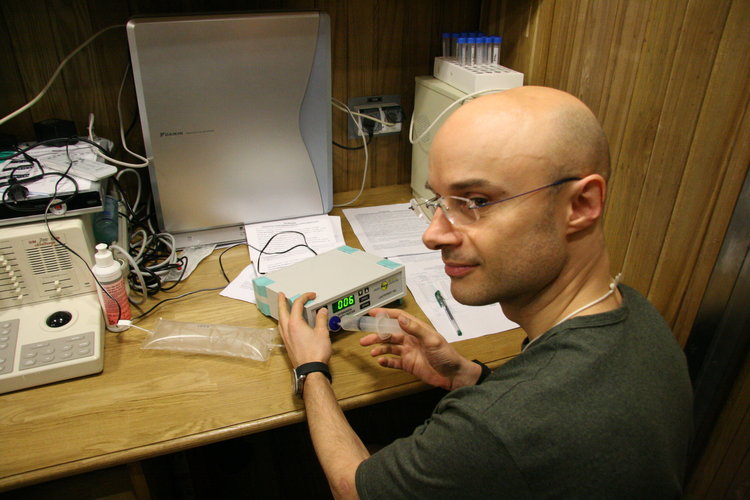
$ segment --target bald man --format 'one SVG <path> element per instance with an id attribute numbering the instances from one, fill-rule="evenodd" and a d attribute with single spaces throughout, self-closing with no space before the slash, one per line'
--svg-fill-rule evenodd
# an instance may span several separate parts
<path id="1" fill-rule="evenodd" d="M 692 393 L 684 356 L 665 322 L 643 296 L 612 277 L 601 223 L 610 166 L 607 139 L 593 114 L 582 102 L 567 93 L 542 87 L 522 87 L 475 99 L 456 110 L 438 131 L 431 147 L 428 186 L 438 196 L 429 200 L 412 200 L 412 209 L 431 221 L 422 238 L 429 248 L 441 251 L 454 298 L 466 305 L 500 304 L 506 316 L 519 324 L 527 334 L 521 354 L 492 373 L 486 366 L 463 358 L 438 332 L 400 310 L 380 309 L 399 321 L 406 335 L 395 335 L 383 342 L 373 333 L 360 339 L 383 367 L 406 370 L 428 383 L 449 390 L 429 419 L 408 438 L 398 440 L 371 456 L 349 425 L 335 399 L 326 368 L 331 352 L 325 309 L 318 312 L 316 327 L 311 329 L 301 316 L 302 306 L 313 294 L 302 295 L 290 308 L 280 296 L 280 328 L 293 367 L 313 368 L 304 383 L 303 396 L 313 444 L 336 498 L 679 498 L 692 426 Z"/>

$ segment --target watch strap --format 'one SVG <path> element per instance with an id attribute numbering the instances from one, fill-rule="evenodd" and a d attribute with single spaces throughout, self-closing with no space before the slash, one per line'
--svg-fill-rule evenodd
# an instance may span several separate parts
<path id="1" fill-rule="evenodd" d="M 482 383 L 492 372 L 490 368 L 485 364 L 476 359 L 472 360 L 472 361 L 480 366 L 481 370 L 480 376 L 479 377 L 475 385 L 478 385 Z"/>
<path id="2" fill-rule="evenodd" d="M 326 363 L 318 362 L 307 362 L 309 363 L 304 363 L 295 368 L 295 373 L 297 377 L 306 376 L 314 372 L 321 372 L 328 378 L 329 382 L 332 382 L 332 377 L 328 366 Z"/>

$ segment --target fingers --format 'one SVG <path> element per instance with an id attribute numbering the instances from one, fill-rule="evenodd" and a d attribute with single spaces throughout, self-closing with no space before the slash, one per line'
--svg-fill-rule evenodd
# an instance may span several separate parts
<path id="1" fill-rule="evenodd" d="M 315 298 L 316 294 L 313 292 L 308 292 L 301 295 L 294 301 L 290 310 L 287 297 L 281 291 L 278 295 L 278 313 L 279 327 L 282 337 L 285 338 L 289 329 L 290 322 L 301 321 L 305 321 L 303 315 L 303 309 L 304 305 L 307 301 Z"/>
<path id="2" fill-rule="evenodd" d="M 371 316 L 376 316 L 385 313 L 391 318 L 399 320 L 399 326 L 407 333 L 411 334 L 413 332 L 409 329 L 404 327 L 411 324 L 413 329 L 417 325 L 421 325 L 424 329 L 432 330 L 413 316 L 403 311 L 397 309 L 383 308 L 374 308 L 367 313 Z"/>
<path id="3" fill-rule="evenodd" d="M 372 357 L 382 356 L 388 354 L 396 356 L 402 356 L 403 350 L 401 346 L 393 345 L 382 345 L 374 348 L 369 352 Z"/>
<path id="4" fill-rule="evenodd" d="M 412 332 L 416 331 L 423 334 L 433 330 L 424 323 L 420 321 L 408 313 L 397 309 L 383 308 L 374 308 L 367 313 L 372 316 L 376 316 L 383 313 L 387 314 L 390 318 L 397 319 L 402 329 L 409 334 L 415 334 Z"/>
<path id="5" fill-rule="evenodd" d="M 301 295 L 296 298 L 290 310 L 287 298 L 283 292 L 279 292 L 278 297 L 278 307 L 279 321 L 284 323 L 288 322 L 290 316 L 302 316 L 302 312 L 304 305 L 307 301 L 315 298 L 316 294 L 313 292 L 308 292 Z"/>
<path id="6" fill-rule="evenodd" d="M 376 334 L 369 334 L 359 339 L 361 340 L 359 340 L 361 346 L 369 346 L 380 342 L 380 337 Z"/>
<path id="7" fill-rule="evenodd" d="M 306 292 L 297 297 L 292 305 L 291 314 L 295 316 L 302 316 L 303 307 L 307 301 L 315 298 L 317 293 L 311 292 Z"/>
<path id="8" fill-rule="evenodd" d="M 359 339 L 360 345 L 364 346 L 368 346 L 379 343 L 382 344 L 386 343 L 393 344 L 399 344 L 403 343 L 404 339 L 404 335 L 399 333 L 389 334 L 390 336 L 386 338 L 381 338 L 378 334 L 374 333 L 375 334 L 369 334 Z"/>
<path id="9" fill-rule="evenodd" d="M 383 367 L 395 369 L 402 369 L 402 363 L 400 358 L 387 357 L 378 358 L 377 362 Z"/>
<path id="10" fill-rule="evenodd" d="M 424 347 L 433 348 L 438 346 L 441 344 L 446 343 L 444 337 L 431 327 L 408 314 L 404 313 L 398 316 L 399 325 L 403 331 L 417 339 Z"/>
<path id="11" fill-rule="evenodd" d="M 287 343 L 287 329 L 289 318 L 289 311 L 286 296 L 282 293 L 278 293 L 278 324 L 280 333 L 283 340 L 286 345 Z"/>
<path id="12" fill-rule="evenodd" d="M 315 330 L 321 333 L 326 332 L 324 333 L 328 334 L 328 310 L 326 307 L 322 307 L 317 311 L 315 321 Z"/>

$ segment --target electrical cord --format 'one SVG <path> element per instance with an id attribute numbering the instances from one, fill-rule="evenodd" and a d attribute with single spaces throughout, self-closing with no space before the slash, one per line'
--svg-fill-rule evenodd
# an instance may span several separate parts
<path id="1" fill-rule="evenodd" d="M 114 25 L 102 29 L 90 37 L 65 57 L 58 66 L 44 87 L 35 97 L 20 108 L 6 116 L 0 119 L 0 125 L 3 124 L 34 106 L 43 97 L 60 74 L 62 70 L 69 61 L 98 37 L 109 30 L 122 28 L 126 25 Z M 128 63 L 119 88 L 117 100 L 117 110 L 121 143 L 124 150 L 132 156 L 140 160 L 140 163 L 129 163 L 114 159 L 103 150 L 97 153 L 98 156 L 110 162 L 115 165 L 134 168 L 141 168 L 149 166 L 149 159 L 134 152 L 128 148 L 125 137 L 126 135 L 122 121 L 121 106 L 121 99 L 126 80 L 131 68 L 130 63 Z M 94 120 L 94 113 L 90 113 L 88 127 L 88 141 L 95 142 L 93 130 Z"/>
<path id="2" fill-rule="evenodd" d="M 287 253 L 297 248 L 302 247 L 308 248 L 313 254 L 318 255 L 316 251 L 305 242 L 305 244 L 301 244 L 295 245 L 285 250 L 276 252 L 267 252 L 265 249 L 273 238 L 278 235 L 284 233 L 296 233 L 302 235 L 304 239 L 304 234 L 296 231 L 283 231 L 276 234 L 271 237 L 263 248 L 264 249 L 258 249 L 251 245 L 244 243 L 235 244 L 228 247 L 219 255 L 219 262 L 220 270 L 227 283 L 231 282 L 225 271 L 222 260 L 224 255 L 231 249 L 241 246 L 246 246 L 254 250 L 259 252 L 258 262 L 256 264 L 256 271 L 259 274 L 266 274 L 259 271 L 260 255 L 264 253 L 267 255 L 278 255 Z"/>
<path id="3" fill-rule="evenodd" d="M 353 147 L 347 146 L 340 144 L 335 141 L 332 141 L 332 144 L 342 149 L 349 150 L 360 150 L 364 148 L 365 147 L 364 145 L 360 146 Z M 373 135 L 374 134 L 370 133 L 367 138 L 367 145 L 369 145 L 372 139 Z"/>
<path id="4" fill-rule="evenodd" d="M 141 160 L 141 163 L 135 164 L 124 162 L 113 158 L 101 152 L 97 152 L 97 155 L 114 164 L 120 166 L 134 168 L 143 168 L 149 166 L 149 161 L 147 158 L 135 153 L 128 148 L 125 139 L 124 129 L 121 118 L 119 120 L 119 127 L 122 144 L 124 149 L 133 156 Z M 95 118 L 94 113 L 89 113 L 89 121 L 87 129 L 88 131 L 88 141 L 94 141 L 95 139 L 93 129 Z M 119 107 L 119 95 L 118 98 L 118 119 L 120 114 Z"/>
<path id="5" fill-rule="evenodd" d="M 137 264 L 131 255 L 125 250 L 119 246 L 112 243 L 109 248 L 116 251 L 128 260 L 130 267 L 132 272 L 138 268 Z M 145 281 L 142 274 L 139 272 L 135 275 L 141 284 L 141 289 L 144 290 L 146 289 Z M 132 303 L 137 305 L 143 303 L 146 299 L 146 295 L 140 300 L 135 300 L 134 298 L 129 296 L 129 301 Z"/>
<path id="6" fill-rule="evenodd" d="M 53 233 L 49 224 L 49 219 L 48 217 L 49 211 L 53 204 L 62 202 L 57 197 L 57 193 L 59 185 L 63 178 L 62 176 L 55 185 L 55 189 L 49 202 L 44 211 L 44 220 L 47 230 L 51 237 L 60 245 L 82 261 L 101 291 L 111 300 L 116 304 L 118 311 L 118 317 L 116 323 L 122 318 L 122 309 L 119 303 L 100 282 L 93 271 L 89 266 L 89 264 L 84 258 L 63 242 Z M 66 153 L 68 157 L 69 164 L 67 169 L 64 173 L 66 176 L 73 164 L 73 162 L 68 153 L 68 149 L 66 144 Z M 101 314 L 104 314 L 103 309 Z"/>
<path id="7" fill-rule="evenodd" d="M 256 264 L 256 271 L 260 274 L 266 274 L 260 271 L 260 263 L 262 255 L 277 255 L 287 253 L 297 248 L 302 247 L 309 249 L 313 254 L 317 255 L 316 251 L 308 245 L 305 234 L 298 231 L 289 230 L 276 233 L 269 238 L 260 250 L 251 245 L 244 243 L 239 243 L 226 248 L 219 254 L 219 265 L 221 273 L 227 283 L 231 282 L 226 273 L 223 263 L 223 257 L 231 249 L 241 246 L 246 246 L 260 252 Z M 304 244 L 297 244 L 280 251 L 268 251 L 267 249 L 271 242 L 278 236 L 290 233 L 302 236 Z M 199 292 L 220 290 L 225 287 L 217 287 L 188 292 L 176 297 L 167 298 L 160 301 L 149 309 L 132 320 L 134 321 L 139 320 L 145 317 L 152 312 L 163 303 L 180 299 Z M 134 245 L 139 247 L 137 257 L 145 256 L 148 252 L 147 246 L 143 240 L 146 239 L 146 234 L 144 229 L 138 229 L 138 237 L 142 238 Z M 187 266 L 187 257 L 181 257 L 184 259 L 182 273 L 180 278 L 176 284 L 169 288 L 159 287 L 158 291 L 165 291 L 169 290 L 175 286 L 181 281 Z M 130 264 L 136 269 L 143 269 L 143 265 L 136 265 Z M 113 245 L 117 251 L 123 253 L 124 250 Z M 144 288 L 149 288 L 148 282 L 141 287 Z M 128 256 L 135 260 L 136 257 Z M 165 235 L 168 233 L 161 233 Z"/>
<path id="8" fill-rule="evenodd" d="M 203 292 L 221 290 L 226 287 L 222 286 L 221 287 L 209 288 L 202 289 L 184 293 L 178 296 L 169 298 L 163 299 L 154 305 L 149 309 L 133 319 L 132 321 L 140 320 L 148 315 L 161 305 L 167 302 L 178 300 L 188 296 Z"/>
<path id="9" fill-rule="evenodd" d="M 56 199 L 58 195 L 58 191 L 60 183 L 63 179 L 68 179 L 73 185 L 73 192 L 67 197 L 57 202 L 60 203 L 65 203 L 79 193 L 78 183 L 69 173 L 72 163 L 69 153 L 67 143 L 66 146 L 66 155 L 68 156 L 69 164 L 65 172 L 45 172 L 41 163 L 35 158 L 26 153 L 38 145 L 36 145 L 20 150 L 8 158 L 11 162 L 19 156 L 23 155 L 28 164 L 36 164 L 42 174 L 24 178 L 17 178 L 15 174 L 18 169 L 25 166 L 20 164 L 12 168 L 9 173 L 8 182 L 8 187 L 2 194 L 0 200 L 9 210 L 21 213 L 36 213 L 45 208 L 46 204 L 31 204 L 27 202 L 28 188 L 22 185 L 34 182 L 50 175 L 56 175 L 60 177 L 55 185 L 55 189 L 52 199 Z M 18 204 L 24 202 L 23 206 Z M 8 199 L 9 195 L 12 199 Z"/>
<path id="10" fill-rule="evenodd" d="M 474 92 L 466 95 L 456 100 L 446 107 L 429 125 L 417 138 L 413 138 L 414 117 L 414 113 L 412 113 L 409 129 L 409 140 L 412 145 L 422 141 L 428 133 L 440 120 L 444 115 L 454 107 L 462 103 L 467 100 L 472 99 L 477 96 L 483 94 L 497 92 L 507 89 L 487 89 Z"/>
<path id="11" fill-rule="evenodd" d="M 177 258 L 176 245 L 173 235 L 166 233 L 147 234 L 145 230 L 141 228 L 134 233 L 130 245 L 130 251 L 133 261 L 132 271 L 139 280 L 130 286 L 144 296 L 174 288 L 172 287 L 165 288 L 162 283 L 163 278 L 173 269 L 182 267 L 182 275 L 183 277 L 187 261 L 186 257 Z"/>
<path id="12" fill-rule="evenodd" d="M 60 142 L 61 138 L 54 138 L 36 142 L 36 143 L 22 149 L 20 148 L 12 155 L 6 158 L 7 160 L 11 160 L 23 154 L 27 160 L 35 162 L 39 164 L 37 159 L 27 154 L 30 151 L 40 146 L 52 144 Z M 87 143 L 99 149 L 105 153 L 109 153 L 102 145 L 95 141 L 92 141 L 84 137 L 72 136 L 71 137 L 63 138 L 62 139 L 66 141 L 66 148 L 69 146 L 68 141 L 79 141 Z"/>
<path id="13" fill-rule="evenodd" d="M 318 255 L 314 249 L 307 244 L 306 236 L 302 232 L 290 230 L 291 231 L 281 231 L 270 237 L 259 252 L 258 258 L 256 264 L 256 271 L 260 274 L 266 274 L 260 270 L 260 266 L 261 258 L 264 253 L 268 255 L 275 255 L 287 253 L 292 250 L 301 247 L 309 249 L 314 255 Z M 297 244 L 283 251 L 275 252 L 266 252 L 266 249 L 272 241 L 273 239 L 282 234 L 297 234 L 301 236 L 305 244 Z M 257 251 L 254 247 L 250 247 Z"/>
<path id="14" fill-rule="evenodd" d="M 122 246 L 112 245 L 114 249 L 128 260 L 130 289 L 134 293 L 128 298 L 131 303 L 137 305 L 142 304 L 148 297 L 163 291 L 168 291 L 178 286 L 183 279 L 186 271 L 188 260 L 186 256 L 178 257 L 174 237 L 168 233 L 154 231 L 151 219 L 150 203 L 142 203 L 142 186 L 140 176 L 137 170 L 128 168 L 122 170 L 112 178 L 114 193 L 119 195 L 117 215 L 128 227 L 129 241 Z M 127 174 L 136 174 L 137 188 L 133 205 L 129 204 L 128 197 L 121 186 L 120 179 Z M 165 279 L 175 268 L 181 271 L 175 282 L 169 286 L 165 286 Z M 136 299 L 134 295 L 140 295 L 142 299 Z"/>
<path id="15" fill-rule="evenodd" d="M 24 148 L 20 148 L 13 154 L 6 159 L 12 162 L 17 161 L 16 158 L 23 156 L 29 164 L 36 164 L 41 174 L 32 177 L 20 178 L 16 178 L 15 174 L 17 170 L 26 165 L 20 165 L 13 167 L 10 171 L 8 182 L 9 188 L 5 191 L 0 199 L 6 205 L 8 209 L 19 212 L 39 212 L 45 205 L 37 205 L 29 207 L 19 207 L 17 205 L 20 200 L 13 195 L 18 192 L 20 187 L 24 184 L 30 183 L 41 179 L 50 175 L 56 175 L 69 180 L 74 185 L 74 193 L 61 201 L 65 202 L 79 192 L 78 183 L 69 173 L 71 166 L 70 164 L 65 172 L 45 172 L 44 168 L 39 159 L 28 154 L 28 152 L 40 146 L 57 143 L 61 138 L 56 138 L 37 142 L 30 146 Z M 72 141 L 78 141 L 87 143 L 102 151 L 107 151 L 99 143 L 80 137 L 69 137 L 65 143 L 65 151 L 69 161 L 73 161 L 70 157 L 69 147 Z M 8 195 L 14 196 L 12 201 L 16 203 L 15 206 L 9 203 Z M 22 192 L 28 195 L 28 189 Z"/>
<path id="16" fill-rule="evenodd" d="M 362 176 L 362 182 L 358 193 L 353 199 L 345 203 L 337 204 L 332 205 L 335 207 L 343 207 L 348 206 L 356 202 L 363 193 L 366 181 L 369 161 L 368 143 L 360 121 L 354 119 L 354 115 L 351 109 L 341 102 L 335 99 L 332 99 L 334 106 L 341 110 L 346 111 L 355 123 L 363 140 L 363 148 L 365 155 L 365 163 Z M 375 118 L 364 115 L 373 120 Z"/>
<path id="17" fill-rule="evenodd" d="M 67 179 L 73 183 L 74 187 L 73 192 L 66 197 L 62 198 L 52 197 L 52 201 L 57 202 L 53 204 L 65 203 L 71 199 L 79 193 L 79 189 L 77 181 L 71 176 L 63 172 L 47 172 L 41 175 L 26 179 L 14 181 L 10 183 L 8 188 L 3 193 L 2 198 L 2 202 L 9 210 L 21 213 L 36 213 L 47 206 L 46 204 L 36 205 L 27 204 L 30 200 L 8 200 L 9 192 L 12 196 L 13 192 L 18 192 L 18 186 L 23 187 L 22 184 L 28 182 L 32 182 L 47 176 L 56 175 L 60 177 L 56 187 L 62 179 Z M 26 193 L 28 194 L 28 189 L 24 187 Z M 22 206 L 18 204 L 26 203 Z"/>
<path id="18" fill-rule="evenodd" d="M 142 248 L 142 257 L 149 260 L 148 265 L 140 265 L 129 262 L 136 274 L 137 286 L 145 295 L 150 291 L 146 281 L 155 280 L 158 286 L 150 288 L 160 290 L 171 289 L 162 286 L 160 276 L 179 265 L 183 266 L 182 278 L 187 258 L 176 259 L 173 236 L 161 233 L 154 237 L 145 237 L 150 241 L 151 249 Z M 34 159 L 41 171 L 41 175 L 22 180 L 15 178 L 12 171 L 9 180 L 9 188 L 4 191 L 1 199 L 10 210 L 23 211 L 38 211 L 41 207 L 23 207 L 18 204 L 29 192 L 21 183 L 31 182 L 47 175 L 57 175 L 61 178 L 55 186 L 55 193 L 44 211 L 45 221 L 51 207 L 56 203 L 62 203 L 78 194 L 78 185 L 74 178 L 68 175 L 72 161 L 66 172 L 45 172 L 40 163 Z M 135 153 L 128 148 L 125 138 L 126 134 L 122 120 L 121 104 L 123 91 L 130 69 L 129 63 L 122 78 L 118 93 L 117 104 L 120 137 L 124 151 L 141 161 L 135 164 L 123 162 L 115 159 L 97 142 L 94 132 L 94 113 L 89 115 L 88 138 L 79 137 L 74 139 L 95 145 L 97 156 L 119 166 L 129 168 L 118 174 L 117 180 L 126 170 L 148 166 L 149 159 Z M 123 28 L 124 24 L 107 27 L 97 32 L 76 48 L 62 60 L 44 87 L 33 99 L 17 110 L 0 119 L 0 125 L 8 121 L 31 108 L 44 97 L 68 62 L 98 37 L 109 30 Z M 154 233 L 148 206 L 143 217 L 138 217 L 138 212 L 141 193 L 140 177 L 138 181 L 138 193 L 133 208 L 127 203 L 121 187 L 115 183 L 122 194 L 123 203 L 127 210 L 126 214 L 117 214 L 126 218 L 129 224 L 141 225 L 150 229 Z M 69 179 L 75 187 L 73 194 L 63 200 L 58 198 L 57 191 L 63 178 Z M 164 263 L 154 262 L 159 256 L 159 247 L 172 244 Z M 42 141 L 17 153 L 12 158 L 22 154 L 34 148 L 60 139 Z M 131 260 L 129 252 L 118 247 L 117 251 Z M 128 133 L 135 124 L 135 119 L 128 129 Z M 148 278 L 144 278 L 139 272 L 145 273 Z M 70 162 L 70 156 L 66 148 Z"/>
<path id="19" fill-rule="evenodd" d="M 116 304 L 118 312 L 117 322 L 122 318 L 122 309 L 119 303 L 101 283 L 91 269 L 87 261 L 80 255 L 60 240 L 52 231 L 49 225 L 48 214 L 49 209 L 55 201 L 53 198 L 50 202 L 44 215 L 44 220 L 48 231 L 51 237 L 59 244 L 81 260 L 92 276 L 97 285 L 104 295 Z M 104 314 L 104 310 L 102 308 L 102 314 Z"/>
<path id="20" fill-rule="evenodd" d="M 114 25 L 102 29 L 90 37 L 64 58 L 41 91 L 30 101 L 15 111 L 0 119 L 0 125 L 3 124 L 34 106 L 47 92 L 57 78 L 64 67 L 74 56 L 90 44 L 94 40 L 102 34 L 113 29 L 123 28 L 126 25 Z"/>
<path id="21" fill-rule="evenodd" d="M 377 122 L 387 127 L 395 126 L 395 123 L 388 122 L 367 114 L 353 111 L 344 103 L 332 97 L 332 104 L 339 109 L 348 113 L 349 113 L 356 125 L 360 120 L 355 120 L 354 116 L 365 118 L 372 121 Z"/>
<path id="22" fill-rule="evenodd" d="M 136 198 L 132 206 L 132 210 L 135 214 L 137 211 L 141 196 L 142 185 L 140 176 L 137 171 L 131 168 L 126 168 L 121 170 L 116 174 L 115 178 L 116 184 L 122 194 L 123 191 L 119 183 L 121 177 L 126 173 L 135 175 L 137 187 L 136 190 Z"/>

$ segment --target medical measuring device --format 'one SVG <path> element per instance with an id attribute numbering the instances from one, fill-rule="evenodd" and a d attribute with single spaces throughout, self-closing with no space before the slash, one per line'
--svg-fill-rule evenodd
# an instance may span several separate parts
<path id="1" fill-rule="evenodd" d="M 253 282 L 258 309 L 265 315 L 278 319 L 278 294 L 283 293 L 291 303 L 305 292 L 316 292 L 316 298 L 308 301 L 304 306 L 303 315 L 310 326 L 314 326 L 317 311 L 324 307 L 328 309 L 329 330 L 335 332 L 343 328 L 342 321 L 346 316 L 361 317 L 373 308 L 385 306 L 403 297 L 406 292 L 404 265 L 382 257 L 348 246 L 342 246 L 257 278 Z"/>

